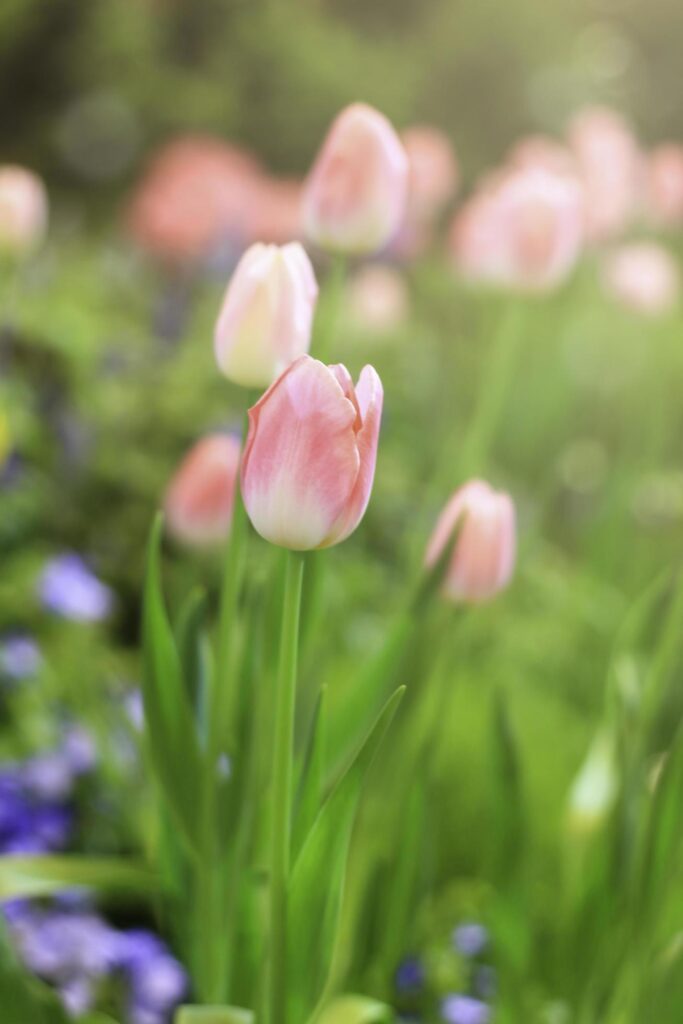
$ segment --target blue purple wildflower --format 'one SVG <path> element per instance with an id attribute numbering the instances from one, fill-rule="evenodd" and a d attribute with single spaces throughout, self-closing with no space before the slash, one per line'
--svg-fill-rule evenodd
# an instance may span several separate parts
<path id="1" fill-rule="evenodd" d="M 50 560 L 44 568 L 39 581 L 39 594 L 44 607 L 56 614 L 71 620 L 85 622 L 95 622 L 104 619 L 111 613 L 113 606 L 113 592 L 95 576 L 80 556 L 74 553 L 64 553 Z"/>

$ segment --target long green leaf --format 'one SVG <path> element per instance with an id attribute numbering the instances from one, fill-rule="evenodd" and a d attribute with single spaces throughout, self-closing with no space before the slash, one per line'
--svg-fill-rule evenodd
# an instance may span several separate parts
<path id="1" fill-rule="evenodd" d="M 293 860 L 296 860 L 304 839 L 308 834 L 321 806 L 325 772 L 326 738 L 327 723 L 326 718 L 326 689 L 324 686 L 320 692 L 313 717 L 307 750 L 305 755 L 296 799 L 292 851 Z"/>
<path id="2" fill-rule="evenodd" d="M 184 681 L 180 660 L 168 619 L 161 588 L 160 569 L 160 553 L 162 518 L 160 514 L 153 525 L 149 543 L 143 614 L 143 636 L 144 658 L 143 689 L 146 728 L 152 761 L 169 806 L 190 847 L 196 844 L 198 811 L 200 802 L 198 798 L 201 765 L 196 723 Z"/>
<path id="3" fill-rule="evenodd" d="M 309 1024 L 386 1024 L 394 1019 L 394 1014 L 391 1008 L 386 1005 L 365 997 L 345 994 L 326 1006 L 324 1010 L 314 1020 L 310 1020 Z"/>
<path id="4" fill-rule="evenodd" d="M 401 687 L 388 701 L 355 757 L 328 797 L 317 817 L 295 863 L 289 889 L 288 944 L 289 951 L 288 974 L 290 985 L 288 1019 L 293 1022 L 304 1020 L 325 995 L 331 980 L 329 976 L 336 945 L 350 839 L 363 780 L 405 691 Z"/>
<path id="5" fill-rule="evenodd" d="M 32 856 L 8 855 L 0 857 L 0 899 L 5 900 L 13 898 L 43 895 L 72 888 L 90 888 L 102 891 L 123 891 L 145 895 L 159 892 L 159 880 L 153 872 L 143 866 L 112 858 L 91 858 L 75 856 L 42 855 Z"/>
<path id="6" fill-rule="evenodd" d="M 253 1024 L 255 1017 L 253 1011 L 235 1007 L 185 1006 L 179 1008 L 175 1016 L 175 1024 Z"/>

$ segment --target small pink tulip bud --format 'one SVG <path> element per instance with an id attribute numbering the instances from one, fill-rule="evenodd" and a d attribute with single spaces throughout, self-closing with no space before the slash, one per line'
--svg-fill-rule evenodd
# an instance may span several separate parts
<path id="1" fill-rule="evenodd" d="M 323 548 L 339 543 L 352 533 L 363 517 L 371 493 L 374 476 L 383 397 L 381 382 L 373 367 L 365 366 L 355 387 L 344 365 L 327 366 L 305 355 L 288 368 L 249 412 L 249 430 L 241 470 L 242 492 L 247 513 L 256 530 L 268 541 L 295 550 Z"/>
<path id="2" fill-rule="evenodd" d="M 574 177 L 537 168 L 508 171 L 487 181 L 459 213 L 453 225 L 451 243 L 456 261 L 462 273 L 471 280 L 523 291 L 546 291 L 561 284 L 573 270 L 579 255 L 583 238 L 583 198 L 581 189 Z"/>
<path id="3" fill-rule="evenodd" d="M 409 161 L 409 182 L 408 215 L 411 219 L 421 223 L 432 221 L 455 194 L 459 179 L 459 170 L 454 150 L 448 137 L 436 127 L 428 125 L 415 125 L 402 132 L 401 139 Z"/>
<path id="4" fill-rule="evenodd" d="M 664 226 L 680 226 L 683 222 L 683 144 L 667 143 L 658 147 L 650 154 L 648 170 L 648 200 L 650 213 L 655 222 Z"/>
<path id="5" fill-rule="evenodd" d="M 17 255 L 23 254 L 37 245 L 43 238 L 47 229 L 48 211 L 48 202 L 46 190 L 40 178 L 32 172 L 22 167 L 9 165 L 0 168 L 0 250 Z"/>
<path id="6" fill-rule="evenodd" d="M 354 104 L 342 111 L 333 124 L 305 184 L 303 200 L 303 224 L 306 236 L 321 248 L 348 254 L 361 254 L 377 251 L 387 244 L 400 227 L 404 216 L 408 191 L 408 159 L 399 138 L 388 120 L 379 112 L 364 104 Z"/>
<path id="7" fill-rule="evenodd" d="M 222 434 L 208 435 L 195 444 L 180 464 L 167 489 L 164 505 L 168 530 L 179 541 L 191 547 L 206 547 L 218 544 L 228 536 L 231 524 L 240 456 L 240 444 L 234 436 Z"/>
<path id="8" fill-rule="evenodd" d="M 345 303 L 350 323 L 359 331 L 367 335 L 380 336 L 396 330 L 405 322 L 409 314 L 410 300 L 406 281 L 400 272 L 394 268 L 384 264 L 368 263 L 355 272 L 348 282 L 346 290 Z"/>
<path id="9" fill-rule="evenodd" d="M 586 227 L 589 238 L 593 240 L 603 240 L 617 235 L 630 225 L 638 214 L 642 199 L 644 182 L 644 164 L 642 154 L 629 124 L 617 112 L 601 107 L 589 107 L 579 112 L 572 120 L 569 131 L 569 141 L 584 188 L 586 209 Z"/>
<path id="10" fill-rule="evenodd" d="M 426 563 L 429 567 L 436 563 L 458 527 L 459 531 L 449 566 L 446 571 L 443 588 L 444 595 L 454 602 L 481 603 L 490 599 L 507 586 L 512 576 L 516 553 L 515 509 L 512 500 L 506 493 L 494 491 L 487 483 L 479 480 L 472 480 L 459 489 L 452 497 L 440 515 L 427 548 Z"/>
<path id="11" fill-rule="evenodd" d="M 248 387 L 266 387 L 295 360 L 309 350 L 313 317 L 318 288 L 310 261 L 301 245 L 295 242 L 283 246 L 255 244 L 242 257 L 228 286 L 215 329 L 215 351 L 218 365 L 224 375 L 235 383 Z"/>
<path id="12" fill-rule="evenodd" d="M 653 316 L 667 312 L 676 304 L 680 289 L 680 277 L 677 265 L 669 252 L 657 244 L 644 242 L 625 245 L 614 251 L 606 258 L 603 268 L 603 282 L 609 294 L 628 309 Z"/>

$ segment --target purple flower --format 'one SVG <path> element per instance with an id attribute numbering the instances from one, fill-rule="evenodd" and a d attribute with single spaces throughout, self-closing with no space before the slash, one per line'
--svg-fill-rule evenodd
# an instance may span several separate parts
<path id="1" fill-rule="evenodd" d="M 441 1003 L 441 1013 L 443 1020 L 449 1024 L 488 1024 L 491 1018 L 490 1008 L 483 1002 L 465 995 L 455 994 L 446 997 Z"/>
<path id="2" fill-rule="evenodd" d="M 70 725 L 66 731 L 62 745 L 62 753 L 72 772 L 76 776 L 87 774 L 93 770 L 97 762 L 97 752 L 93 738 L 86 730 L 77 725 Z"/>
<path id="3" fill-rule="evenodd" d="M 418 992 L 422 988 L 425 979 L 424 974 L 424 970 L 421 961 L 416 957 L 411 956 L 404 959 L 399 965 L 395 974 L 395 981 L 396 989 L 402 994 Z"/>
<path id="4" fill-rule="evenodd" d="M 73 786 L 73 772 L 68 760 L 60 751 L 51 751 L 31 758 L 24 762 L 21 768 L 22 780 L 26 789 L 34 796 L 46 801 L 61 801 L 71 794 Z"/>
<path id="5" fill-rule="evenodd" d="M 463 956 L 470 957 L 474 957 L 483 951 L 488 942 L 488 932 L 484 926 L 476 922 L 465 922 L 456 928 L 453 934 L 453 943 L 455 947 Z"/>
<path id="6" fill-rule="evenodd" d="M 136 968 L 132 975 L 132 1000 L 134 1004 L 153 1010 L 167 1010 L 177 1004 L 183 997 L 187 990 L 187 977 L 181 965 L 168 953 L 164 952 L 150 958 Z"/>
<path id="7" fill-rule="evenodd" d="M 65 618 L 83 622 L 92 622 L 102 620 L 110 614 L 113 606 L 113 592 L 93 574 L 79 556 L 73 553 L 66 553 L 52 559 L 45 567 L 40 579 L 39 589 L 41 600 L 47 609 Z"/>
<path id="8" fill-rule="evenodd" d="M 40 651 L 34 640 L 27 636 L 19 634 L 7 635 L 0 645 L 0 672 L 12 680 L 19 681 L 35 676 L 41 668 L 42 658 Z"/>

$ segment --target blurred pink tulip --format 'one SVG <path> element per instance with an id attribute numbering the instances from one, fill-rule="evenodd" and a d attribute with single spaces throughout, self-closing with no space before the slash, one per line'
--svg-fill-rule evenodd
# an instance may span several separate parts
<path id="1" fill-rule="evenodd" d="M 572 271 L 579 255 L 583 239 L 583 209 L 581 188 L 571 176 L 534 169 L 509 171 L 487 181 L 457 214 L 451 233 L 451 249 L 461 272 L 471 280 L 524 291 L 544 291 L 559 285 Z"/>
<path id="2" fill-rule="evenodd" d="M 680 226 L 683 222 L 683 145 L 672 143 L 666 143 L 654 149 L 650 155 L 648 166 L 648 200 L 649 210 L 656 223 L 665 226 Z"/>
<path id="3" fill-rule="evenodd" d="M 318 289 L 311 263 L 302 246 L 295 242 L 283 246 L 255 244 L 243 255 L 229 283 L 215 329 L 215 351 L 218 364 L 223 374 L 235 383 L 249 387 L 266 387 L 297 358 L 307 352 L 310 346 L 312 323 Z"/>
<path id="4" fill-rule="evenodd" d="M 569 149 L 559 141 L 549 136 L 541 135 L 532 135 L 519 140 L 510 151 L 508 159 L 510 166 L 522 169 L 539 169 L 558 174 L 576 174 L 576 168 L 575 161 Z"/>
<path id="5" fill-rule="evenodd" d="M 429 125 L 415 125 L 402 132 L 401 139 L 408 158 L 409 170 L 408 216 L 422 222 L 432 220 L 454 196 L 459 182 L 459 169 L 454 150 L 447 135 L 437 128 Z"/>
<path id="6" fill-rule="evenodd" d="M 180 542 L 193 547 L 204 547 L 218 544 L 228 536 L 231 524 L 240 456 L 240 444 L 234 436 L 215 433 L 198 441 L 184 458 L 169 485 L 165 499 L 165 511 L 168 530 Z"/>
<path id="7" fill-rule="evenodd" d="M 586 227 L 589 238 L 598 241 L 615 236 L 625 230 L 638 216 L 642 202 L 644 179 L 644 161 L 636 140 L 627 122 L 616 112 L 600 107 L 590 107 L 579 112 L 571 122 L 569 130 L 569 142 L 584 189 L 586 206 Z"/>
<path id="8" fill-rule="evenodd" d="M 381 113 L 366 105 L 358 103 L 345 108 L 336 118 L 318 155 L 304 187 L 302 218 L 306 236 L 321 248 L 348 254 L 358 254 L 374 252 L 385 246 L 400 227 L 405 211 L 408 189 L 408 159 L 399 139 L 390 123 Z"/>
<path id="9" fill-rule="evenodd" d="M 43 238 L 47 229 L 48 213 L 48 200 L 46 190 L 40 178 L 29 170 L 19 166 L 7 165 L 0 167 L 0 251 L 20 255 L 35 247 Z"/>
<path id="10" fill-rule="evenodd" d="M 368 334 L 383 334 L 396 329 L 404 322 L 408 314 L 409 298 L 406 283 L 400 271 L 386 264 L 367 264 L 354 273 L 347 285 L 345 306 L 352 324 L 359 330 Z"/>
<path id="11" fill-rule="evenodd" d="M 472 480 L 455 492 L 439 517 L 427 549 L 426 564 L 431 567 L 436 563 L 451 539 L 458 523 L 460 531 L 444 578 L 443 591 L 446 597 L 456 602 L 479 603 L 489 600 L 509 584 L 513 571 L 516 555 L 516 519 L 514 505 L 508 493 L 494 491 L 485 481 Z"/>
<path id="12" fill-rule="evenodd" d="M 241 246 L 247 234 L 249 211 L 253 208 L 262 174 L 260 166 L 251 155 L 216 138 L 190 135 L 173 140 L 156 153 L 135 192 L 128 208 L 127 223 L 130 234 L 140 247 L 157 257 L 172 262 L 195 262 L 211 255 L 213 251 L 226 242 Z"/>
<path id="13" fill-rule="evenodd" d="M 281 179 L 263 175 L 260 181 L 255 182 L 255 197 L 248 214 L 247 236 L 249 243 L 262 242 L 282 245 L 298 239 L 301 234 L 301 206 L 303 185 L 300 181 L 292 179 Z"/>
<path id="14" fill-rule="evenodd" d="M 603 268 L 603 278 L 606 289 L 614 298 L 628 308 L 644 314 L 655 315 L 667 312 L 676 304 L 680 290 L 680 277 L 678 268 L 671 254 L 662 247 L 654 243 L 643 242 L 623 246 L 607 255 Z"/>
<path id="15" fill-rule="evenodd" d="M 374 476 L 383 398 L 381 382 L 373 367 L 365 366 L 355 387 L 344 365 L 327 366 L 305 355 L 284 372 L 249 412 L 249 430 L 242 466 L 242 490 L 246 510 L 256 530 L 268 541 L 295 550 L 323 548 L 339 543 L 352 533 L 362 518 L 368 503 Z"/>

